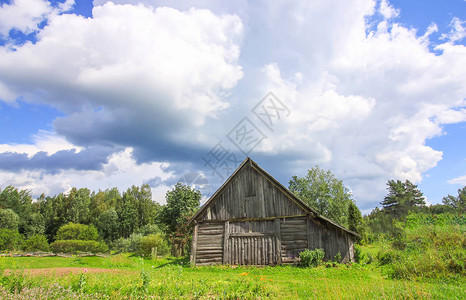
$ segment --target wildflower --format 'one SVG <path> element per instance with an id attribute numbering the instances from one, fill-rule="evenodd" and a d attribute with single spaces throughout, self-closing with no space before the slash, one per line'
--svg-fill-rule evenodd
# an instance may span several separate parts
<path id="1" fill-rule="evenodd" d="M 88 270 L 86 269 L 84 269 L 84 273 L 87 273 Z"/>

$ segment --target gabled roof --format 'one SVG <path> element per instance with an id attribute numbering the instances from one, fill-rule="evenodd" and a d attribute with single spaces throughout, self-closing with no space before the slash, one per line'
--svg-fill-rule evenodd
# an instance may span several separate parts
<path id="1" fill-rule="evenodd" d="M 312 208 L 285 187 L 277 180 L 263 169 L 255 162 L 249 157 L 247 157 L 221 186 L 195 214 L 187 224 L 190 225 L 206 210 L 208 206 L 216 200 L 239 172 L 240 170 L 249 165 L 268 180 L 278 189 L 283 193 L 293 202 L 302 209 L 311 215 L 318 219 L 320 219 L 333 225 L 355 236 L 360 237 L 359 234 L 347 229 L 333 221 L 319 214 L 316 210 Z"/>

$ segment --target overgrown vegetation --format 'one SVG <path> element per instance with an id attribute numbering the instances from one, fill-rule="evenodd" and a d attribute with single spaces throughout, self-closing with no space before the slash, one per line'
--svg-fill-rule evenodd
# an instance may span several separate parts
<path id="1" fill-rule="evenodd" d="M 319 249 L 313 250 L 306 249 L 305 251 L 300 252 L 299 257 L 300 255 L 300 265 L 304 267 L 316 267 L 322 264 L 325 254 L 323 249 Z"/>

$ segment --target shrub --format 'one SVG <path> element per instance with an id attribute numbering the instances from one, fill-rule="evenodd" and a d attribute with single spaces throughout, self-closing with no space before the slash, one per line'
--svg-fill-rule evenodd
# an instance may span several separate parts
<path id="1" fill-rule="evenodd" d="M 50 248 L 45 235 L 37 234 L 32 236 L 25 241 L 23 242 L 22 246 L 23 250 L 28 251 L 48 251 L 51 249 Z"/>
<path id="2" fill-rule="evenodd" d="M 65 225 L 64 225 L 57 230 L 56 240 L 93 240 L 95 241 L 99 239 L 99 236 L 97 230 L 94 226 L 75 223 L 71 222 Z"/>
<path id="3" fill-rule="evenodd" d="M 16 250 L 20 249 L 20 247 L 24 239 L 24 237 L 17 231 L 4 228 L 0 228 L 0 251 L 7 250 Z"/>
<path id="4" fill-rule="evenodd" d="M 140 244 L 138 251 L 137 251 L 139 255 L 146 257 L 150 257 L 152 252 L 152 249 L 154 246 L 157 250 L 157 254 L 160 255 L 167 255 L 169 252 L 169 247 L 168 245 L 164 239 L 162 234 L 151 234 L 146 236 L 145 236 L 141 239 Z"/>
<path id="5" fill-rule="evenodd" d="M 306 249 L 306 250 L 299 253 L 300 259 L 300 265 L 304 267 L 316 267 L 322 264 L 323 259 L 325 255 L 324 250 L 322 249 L 318 249 L 312 250 Z"/>
<path id="6" fill-rule="evenodd" d="M 396 261 L 400 260 L 400 254 L 398 251 L 391 249 L 383 249 L 378 252 L 376 257 L 379 263 L 380 266 L 385 265 L 396 262 Z"/>
<path id="7" fill-rule="evenodd" d="M 333 260 L 333 261 L 337 263 L 341 263 L 342 259 L 341 253 L 339 251 L 335 256 Z"/>
<path id="8" fill-rule="evenodd" d="M 51 250 L 56 253 L 60 252 L 65 253 L 88 252 L 97 253 L 108 252 L 108 247 L 105 243 L 96 241 L 89 240 L 85 241 L 81 240 L 57 240 L 50 245 Z"/>

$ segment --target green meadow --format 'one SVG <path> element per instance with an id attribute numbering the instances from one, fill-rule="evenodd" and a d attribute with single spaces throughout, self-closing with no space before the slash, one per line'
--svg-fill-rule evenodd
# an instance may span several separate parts
<path id="1" fill-rule="evenodd" d="M 462 277 L 451 280 L 444 279 L 400 280 L 390 278 L 384 268 L 369 264 L 325 264 L 316 268 L 303 268 L 292 266 L 260 267 L 239 267 L 225 266 L 191 267 L 186 259 L 162 259 L 152 260 L 133 257 L 127 254 L 120 254 L 107 257 L 1 257 L 0 262 L 2 272 L 0 283 L 0 299 L 144 299 L 148 298 L 165 299 L 356 299 L 464 299 L 466 292 L 466 282 Z M 37 269 L 46 269 L 45 273 Z"/>

